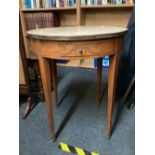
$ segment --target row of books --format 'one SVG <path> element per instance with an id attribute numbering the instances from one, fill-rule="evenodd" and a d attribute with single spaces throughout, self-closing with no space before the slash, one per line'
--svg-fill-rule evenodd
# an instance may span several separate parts
<path id="1" fill-rule="evenodd" d="M 81 0 L 81 4 L 82 6 L 89 5 L 100 5 L 115 4 L 133 4 L 134 2 L 134 0 Z"/>
<path id="2" fill-rule="evenodd" d="M 76 0 L 22 0 L 22 8 L 32 8 L 30 9 L 39 8 L 46 8 L 61 7 L 76 6 Z M 98 5 L 115 4 L 133 4 L 134 2 L 134 0 L 81 0 L 81 4 L 82 6 L 85 5 Z"/>
<path id="3" fill-rule="evenodd" d="M 36 13 L 25 13 L 24 15 L 26 27 L 26 30 L 29 30 L 38 28 L 42 28 L 55 27 L 60 26 L 59 19 L 59 15 L 55 13 L 47 12 L 40 12 Z"/>
<path id="4" fill-rule="evenodd" d="M 35 8 L 44 8 L 59 7 L 65 7 L 72 6 L 76 6 L 76 0 L 22 0 L 22 8 L 34 9 Z"/>

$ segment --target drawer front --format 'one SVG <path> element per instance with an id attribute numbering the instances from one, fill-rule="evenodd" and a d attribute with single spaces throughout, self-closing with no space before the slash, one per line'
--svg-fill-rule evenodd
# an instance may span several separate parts
<path id="1" fill-rule="evenodd" d="M 110 53 L 114 51 L 114 44 L 110 42 L 102 42 L 104 41 L 100 42 L 99 41 L 97 42 L 86 42 L 70 44 L 65 45 L 67 44 L 62 45 L 64 44 L 59 45 L 62 47 L 60 47 L 61 53 L 60 51 L 61 56 L 74 57 L 83 57 L 90 56 L 101 55 L 105 53 Z"/>
<path id="2" fill-rule="evenodd" d="M 72 42 L 63 42 L 45 41 L 39 41 L 31 40 L 31 48 L 35 53 L 40 54 L 45 57 L 54 58 L 60 58 L 79 57 L 85 57 L 102 56 L 106 54 L 109 55 L 114 53 L 115 45 L 115 39 L 111 40 L 93 41 Z"/>

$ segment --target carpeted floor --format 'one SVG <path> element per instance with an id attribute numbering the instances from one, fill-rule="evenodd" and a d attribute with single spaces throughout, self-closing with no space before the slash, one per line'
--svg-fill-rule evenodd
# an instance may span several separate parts
<path id="1" fill-rule="evenodd" d="M 26 104 L 22 104 L 19 109 L 19 118 L 20 124 L 19 129 L 20 133 L 19 143 L 20 151 L 20 155 L 67 155 L 68 153 L 63 152 L 57 148 L 60 141 L 64 142 L 70 145 L 75 146 L 99 153 L 102 155 L 134 155 L 135 150 L 135 146 L 134 137 L 135 139 L 134 109 L 128 110 L 126 107 L 120 108 L 120 103 L 115 104 L 114 114 L 114 118 L 119 118 L 114 120 L 114 128 L 112 136 L 110 141 L 106 141 L 105 133 L 106 127 L 107 98 L 107 73 L 103 71 L 102 91 L 103 93 L 100 107 L 97 106 L 96 99 L 96 74 L 95 70 L 88 69 L 72 68 L 58 67 L 58 83 L 59 100 L 61 104 L 59 107 L 54 106 L 55 124 L 56 131 L 61 131 L 58 138 L 56 142 L 52 143 L 50 140 L 50 136 L 49 129 L 45 104 L 40 102 L 33 110 L 25 121 L 21 118 Z M 60 130 L 63 126 L 65 121 L 66 122 L 64 127 L 62 131 Z"/>

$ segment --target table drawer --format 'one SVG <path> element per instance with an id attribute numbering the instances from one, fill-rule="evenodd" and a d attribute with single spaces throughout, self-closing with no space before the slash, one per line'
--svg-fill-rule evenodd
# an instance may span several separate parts
<path id="1" fill-rule="evenodd" d="M 92 41 L 72 42 L 60 42 L 42 41 L 37 41 L 31 40 L 31 46 L 32 50 L 39 54 L 49 57 L 54 58 L 80 57 L 94 56 L 105 55 L 105 54 L 109 55 L 114 53 L 115 45 L 115 39 L 112 40 Z"/>
<path id="2" fill-rule="evenodd" d="M 105 53 L 110 53 L 114 51 L 114 44 L 110 42 L 105 41 L 103 42 L 104 41 L 92 42 L 94 41 L 90 42 L 75 43 L 69 44 L 61 44 L 60 47 L 60 54 L 61 56 L 76 57 L 83 57 L 88 56 L 101 55 Z"/>

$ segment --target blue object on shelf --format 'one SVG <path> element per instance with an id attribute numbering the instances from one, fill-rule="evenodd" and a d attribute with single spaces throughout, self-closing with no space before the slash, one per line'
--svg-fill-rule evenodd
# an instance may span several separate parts
<path id="1" fill-rule="evenodd" d="M 108 70 L 109 68 L 109 56 L 105 56 L 102 61 L 102 66 L 104 70 Z M 97 59 L 94 59 L 94 68 L 98 67 L 97 66 Z"/>
<path id="2" fill-rule="evenodd" d="M 27 8 L 31 8 L 33 6 L 31 4 L 31 0 L 27 0 Z"/>
<path id="3" fill-rule="evenodd" d="M 69 0 L 69 6 L 75 6 L 75 1 L 73 0 Z"/>

